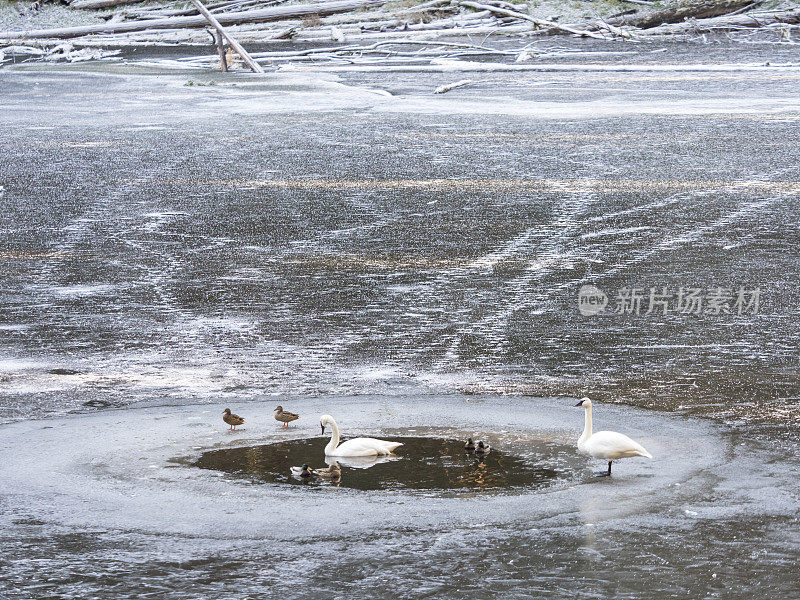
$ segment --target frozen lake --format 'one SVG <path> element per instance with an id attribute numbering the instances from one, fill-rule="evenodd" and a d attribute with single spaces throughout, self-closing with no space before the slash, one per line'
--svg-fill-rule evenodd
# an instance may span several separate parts
<path id="1" fill-rule="evenodd" d="M 646 44 L 604 46 L 628 52 L 625 56 L 557 59 L 578 69 L 474 74 L 287 70 L 261 78 L 118 64 L 71 66 L 26 65 L 0 70 L 0 207 L 0 597 L 5 598 L 559 598 L 788 598 L 798 595 L 798 378 L 800 203 L 800 69 L 773 65 L 799 61 L 795 47 L 687 45 L 672 53 Z M 545 443 L 557 478 L 550 486 L 471 495 L 257 484 L 191 465 L 203 452 L 319 436 L 318 416 L 331 412 L 350 435 L 479 437 L 527 461 Z M 604 465 L 573 450 L 584 420 L 573 399 L 589 394 L 595 401 L 595 427 L 622 431 L 641 441 L 656 459 L 621 461 L 608 481 L 592 477 Z M 277 402 L 303 416 L 294 428 L 282 432 L 270 412 Z M 248 419 L 242 432 L 228 432 L 219 414 L 226 405 Z M 581 289 L 606 308 L 597 315 L 578 310 Z M 475 83 L 440 96 L 431 90 L 466 76 Z M 624 61 L 641 67 L 633 73 L 602 69 Z"/>
<path id="2" fill-rule="evenodd" d="M 523 453 L 545 442 L 565 448 L 574 442 L 584 412 L 563 399 L 450 396 L 295 398 L 291 403 L 303 416 L 294 430 L 282 430 L 270 415 L 274 402 L 245 404 L 248 422 L 240 432 L 226 431 L 215 406 L 193 405 L 99 411 L 90 415 L 14 423 L 0 429 L 2 454 L 4 579 L 9 599 L 49 594 L 58 597 L 202 597 L 209 598 L 298 597 L 487 597 L 506 594 L 512 597 L 753 597 L 768 584 L 777 597 L 789 597 L 796 586 L 796 461 L 781 460 L 780 452 L 726 433 L 724 428 L 693 419 L 615 406 L 598 407 L 596 419 L 608 428 L 623 429 L 643 442 L 656 459 L 618 462 L 612 478 L 597 479 L 592 471 L 604 466 L 565 449 L 549 459 L 551 466 L 570 474 L 546 488 L 451 496 L 438 491 L 362 491 L 333 487 L 313 488 L 277 483 L 260 485 L 189 466 L 204 450 L 265 444 L 320 435 L 316 415 L 333 407 L 346 430 L 387 437 L 400 432 L 482 436 L 498 449 Z M 308 457 L 310 465 L 324 466 L 322 454 Z"/>

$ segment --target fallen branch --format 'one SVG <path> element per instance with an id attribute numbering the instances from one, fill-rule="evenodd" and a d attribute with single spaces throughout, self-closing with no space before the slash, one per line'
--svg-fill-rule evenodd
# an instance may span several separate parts
<path id="1" fill-rule="evenodd" d="M 465 86 L 473 82 L 469 79 L 467 79 L 448 84 L 437 87 L 434 91 L 435 94 L 443 94 L 448 92 L 454 89 Z"/>
<path id="2" fill-rule="evenodd" d="M 297 27 L 290 27 L 282 30 L 278 32 L 279 33 L 270 39 L 276 40 L 291 39 L 297 30 Z"/>
<path id="3" fill-rule="evenodd" d="M 133 19 L 139 19 L 141 20 L 181 16 L 195 15 L 199 13 L 195 7 L 190 7 L 179 9 L 173 9 L 163 6 L 158 7 L 154 7 L 127 9 L 120 12 L 121 16 L 128 20 Z M 211 13 L 226 12 L 254 5 L 262 5 L 262 7 L 272 6 L 288 0 L 259 0 L 237 1 L 230 0 L 205 5 Z"/>
<path id="4" fill-rule="evenodd" d="M 472 62 L 453 60 L 442 60 L 440 64 L 410 65 L 396 65 L 392 64 L 380 65 L 292 65 L 292 71 L 315 72 L 350 72 L 373 73 L 405 72 L 424 73 L 483 72 L 519 72 L 523 71 L 538 72 L 615 72 L 619 73 L 630 72 L 642 73 L 723 72 L 753 72 L 774 71 L 800 73 L 800 66 L 796 65 L 735 64 L 727 65 L 705 65 L 701 64 L 679 65 L 647 65 L 625 64 L 600 65 L 584 64 L 544 64 L 526 65 L 491 62 Z"/>
<path id="5" fill-rule="evenodd" d="M 43 60 L 54 62 L 63 60 L 71 63 L 103 59 L 116 56 L 120 54 L 122 50 L 107 50 L 96 48 L 86 48 L 75 50 L 71 43 L 64 43 L 49 50 Z"/>
<path id="6" fill-rule="evenodd" d="M 376 51 L 385 46 L 409 45 L 414 46 L 437 46 L 441 48 L 449 48 L 459 50 L 479 50 L 485 54 L 498 54 L 502 55 L 517 54 L 519 50 L 499 50 L 480 45 L 453 42 L 425 40 L 399 40 L 378 42 L 368 45 L 357 45 L 321 48 L 312 48 L 295 51 L 271 51 L 253 53 L 253 57 L 260 59 L 271 59 L 310 56 L 317 54 L 342 54 L 353 53 L 362 54 Z"/>
<path id="7" fill-rule="evenodd" d="M 613 35 L 626 39 L 630 39 L 634 36 L 631 32 L 615 26 L 601 20 L 597 22 L 598 29 L 602 30 L 604 29 L 608 31 Z"/>
<path id="8" fill-rule="evenodd" d="M 144 0 L 76 0 L 70 3 L 70 7 L 78 9 L 100 9 L 124 5 L 139 3 Z"/>
<path id="9" fill-rule="evenodd" d="M 763 3 L 763 0 L 759 0 L 739 9 L 727 14 L 727 16 L 737 15 L 748 11 Z"/>
<path id="10" fill-rule="evenodd" d="M 220 67 L 223 72 L 228 72 L 228 65 L 227 54 L 221 33 L 217 32 L 214 36 L 220 62 Z"/>
<path id="11" fill-rule="evenodd" d="M 252 57 L 260 62 L 268 61 L 272 64 L 300 61 L 316 62 L 321 61 L 335 61 L 340 64 L 342 60 L 349 60 L 363 64 L 362 60 L 371 55 L 370 61 L 391 60 L 393 65 L 399 61 L 408 62 L 430 61 L 430 57 L 449 58 L 471 56 L 517 56 L 528 48 L 516 49 L 497 49 L 481 45 L 454 42 L 411 40 L 377 42 L 369 45 L 352 45 L 333 47 L 312 48 L 290 51 L 271 51 L 251 53 Z M 176 62 L 198 67 L 211 66 L 215 59 L 212 55 L 179 58 Z M 443 86 L 443 93 L 467 83 L 462 81 L 450 86 Z M 418 47 L 415 51 L 396 49 L 405 46 Z"/>
<path id="12" fill-rule="evenodd" d="M 496 19 L 456 23 L 450 27 L 436 28 L 436 22 L 409 26 L 409 31 L 397 30 L 390 30 L 383 32 L 360 31 L 357 27 L 342 30 L 345 35 L 360 43 L 401 39 L 406 39 L 411 32 L 419 39 L 440 39 L 444 36 L 472 39 L 477 35 L 490 37 L 500 34 L 512 34 L 527 35 L 531 33 L 531 24 L 523 21 L 519 24 L 498 27 Z M 140 44 L 177 44 L 189 42 L 207 46 L 208 36 L 195 29 L 184 30 L 157 30 L 141 32 L 137 34 L 123 33 L 85 37 L 80 40 L 82 46 L 100 46 Z M 280 32 L 285 31 L 285 27 L 297 27 L 291 37 L 292 41 L 310 44 L 330 44 L 330 35 L 328 29 L 317 27 L 309 28 L 297 20 L 290 19 L 267 27 L 254 27 L 237 31 L 237 35 L 240 40 L 249 44 L 262 44 L 271 46 L 285 43 L 285 41 L 272 39 Z"/>
<path id="13" fill-rule="evenodd" d="M 399 30 L 380 32 L 373 32 L 367 31 L 357 34 L 359 41 L 378 40 L 383 40 L 395 37 L 407 36 L 410 31 L 417 35 L 424 36 L 428 39 L 436 39 L 442 36 L 453 37 L 457 36 L 471 38 L 477 35 L 488 36 L 503 34 L 515 34 L 526 35 L 531 32 L 530 24 L 526 22 L 518 25 L 505 25 L 499 28 L 494 17 L 491 21 L 485 20 L 471 21 L 468 26 L 463 23 L 455 23 L 441 27 L 434 23 L 416 25 L 410 26 L 408 31 Z M 320 35 L 313 31 L 308 32 L 304 30 L 299 32 L 293 37 L 293 41 L 300 41 L 308 43 L 315 42 L 325 43 L 329 41 L 329 36 Z"/>
<path id="14" fill-rule="evenodd" d="M 422 10 L 428 9 L 439 6 L 445 4 L 449 4 L 452 0 L 433 0 L 402 10 L 398 12 L 406 12 Z"/>
<path id="15" fill-rule="evenodd" d="M 168 29 L 201 28 L 207 26 L 207 19 L 202 16 L 188 16 L 182 17 L 115 23 L 25 31 L 0 31 L 0 39 L 74 38 L 86 35 L 124 33 L 154 29 Z M 334 0 L 327 2 L 284 6 L 219 15 L 218 20 L 221 25 L 232 25 L 276 21 L 298 17 L 334 14 L 384 4 L 385 0 Z"/>
<path id="16" fill-rule="evenodd" d="M 14 57 L 21 56 L 42 56 L 46 54 L 45 50 L 39 48 L 27 46 L 14 45 L 0 48 L 0 50 L 3 54 Z"/>
<path id="17" fill-rule="evenodd" d="M 237 40 L 228 33 L 219 22 L 206 8 L 199 0 L 191 0 L 198 10 L 218 32 L 220 36 L 224 37 L 232 48 L 237 52 L 248 67 L 255 73 L 264 73 L 264 70 L 250 56 Z"/>
<path id="18" fill-rule="evenodd" d="M 390 30 L 417 31 L 429 29 L 445 28 L 452 27 L 474 21 L 477 21 L 491 16 L 490 11 L 482 11 L 466 14 L 461 14 L 455 17 L 439 19 L 428 23 L 423 22 L 417 23 L 413 23 L 407 20 L 399 20 L 395 18 L 382 21 L 364 21 L 349 23 L 348 24 L 359 27 L 362 32 L 373 31 L 385 32 Z"/>
<path id="19" fill-rule="evenodd" d="M 589 37 L 599 39 L 606 39 L 604 35 L 585 30 L 580 30 L 567 25 L 563 25 L 550 21 L 535 18 L 526 14 L 490 5 L 477 3 L 470 0 L 461 0 L 459 5 L 481 10 L 488 10 L 495 13 L 513 17 L 529 21 L 538 26 L 565 32 L 583 37 Z"/>

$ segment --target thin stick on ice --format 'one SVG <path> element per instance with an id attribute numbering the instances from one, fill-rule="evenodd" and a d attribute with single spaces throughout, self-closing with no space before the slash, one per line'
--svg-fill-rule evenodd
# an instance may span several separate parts
<path id="1" fill-rule="evenodd" d="M 468 79 L 464 79 L 453 83 L 444 85 L 437 87 L 434 91 L 435 94 L 443 94 L 448 92 L 454 89 L 468 85 L 472 83 L 472 80 Z"/>

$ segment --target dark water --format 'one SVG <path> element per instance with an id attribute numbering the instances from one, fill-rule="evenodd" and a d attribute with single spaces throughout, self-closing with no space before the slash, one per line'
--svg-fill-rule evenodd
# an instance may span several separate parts
<path id="1" fill-rule="evenodd" d="M 482 456 L 464 450 L 464 440 L 394 436 L 391 440 L 403 443 L 394 456 L 356 459 L 336 459 L 342 468 L 341 480 L 335 486 L 363 490 L 459 490 L 492 491 L 521 487 L 543 488 L 565 478 L 566 474 L 544 466 L 547 456 L 541 457 L 535 464 L 495 448 Z M 326 458 L 326 463 L 320 465 L 327 439 L 303 439 L 252 447 L 240 447 L 206 452 L 193 464 L 199 468 L 218 470 L 255 482 L 306 485 L 331 485 L 329 482 L 314 478 L 304 480 L 292 475 L 290 469 L 307 463 L 312 468 L 326 468 L 334 459 Z M 551 456 L 565 448 L 552 445 L 541 445 Z"/>
<path id="2" fill-rule="evenodd" d="M 106 65 L 2 69 L 0 73 L 0 402 L 0 598 L 413 598 L 707 598 L 798 597 L 798 465 L 800 176 L 798 70 L 484 73 L 470 86 L 434 98 L 432 88 L 462 78 L 457 73 L 281 73 L 264 79 Z M 432 424 L 495 436 L 513 461 L 546 437 L 555 445 L 559 475 L 601 468 L 573 450 L 583 422 L 564 399 L 588 395 L 596 400 L 598 426 L 630 433 L 647 444 L 656 460 L 624 463 L 609 481 L 567 476 L 566 486 L 463 499 L 405 497 L 401 490 L 308 490 L 295 486 L 268 486 L 171 462 L 173 458 L 286 444 L 269 412 L 276 397 L 296 400 L 304 416 L 345 412 L 353 433 L 416 436 L 411 429 Z M 796 46 L 699 45 L 681 46 L 679 63 L 800 62 Z M 631 52 L 624 61 L 659 66 L 670 62 L 666 44 L 608 45 Z M 587 317 L 578 311 L 578 291 L 588 283 L 608 294 L 609 310 Z M 227 405 L 249 418 L 244 432 L 226 433 L 218 413 Z M 636 310 L 614 312 L 624 291 L 636 288 L 641 299 Z M 704 300 L 700 311 L 683 311 L 679 299 L 695 288 Z M 761 293 L 758 307 L 737 306 L 739 290 Z M 355 474 L 359 478 L 406 466 L 403 459 Z M 649 312 L 650 292 L 669 298 Z"/>

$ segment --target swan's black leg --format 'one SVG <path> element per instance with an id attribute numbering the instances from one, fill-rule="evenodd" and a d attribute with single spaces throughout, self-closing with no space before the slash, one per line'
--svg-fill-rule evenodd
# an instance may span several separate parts
<path id="1" fill-rule="evenodd" d="M 608 470 L 604 472 L 597 473 L 596 476 L 601 477 L 611 476 L 611 471 L 612 461 L 609 461 L 608 466 Z"/>

